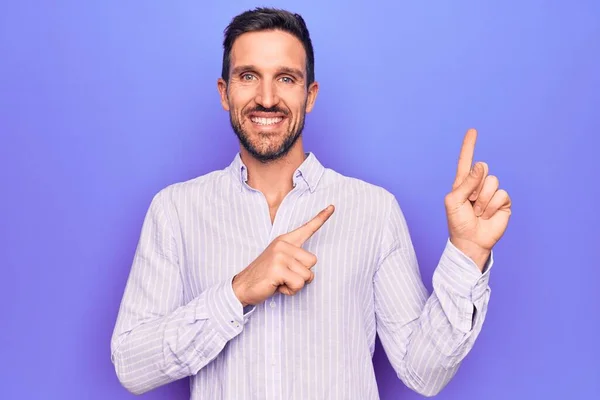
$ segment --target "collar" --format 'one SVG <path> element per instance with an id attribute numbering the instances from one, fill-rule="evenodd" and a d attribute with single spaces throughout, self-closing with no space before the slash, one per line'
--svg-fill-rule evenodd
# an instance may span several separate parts
<path id="1" fill-rule="evenodd" d="M 306 184 L 310 191 L 314 192 L 325 170 L 325 168 L 319 161 L 313 153 L 309 152 L 301 165 L 294 171 L 293 178 L 294 187 L 300 184 Z M 231 163 L 227 168 L 232 173 L 234 178 L 240 185 L 240 189 L 241 191 L 245 185 L 247 188 L 248 172 L 247 167 L 241 159 L 240 153 L 238 152 Z"/>

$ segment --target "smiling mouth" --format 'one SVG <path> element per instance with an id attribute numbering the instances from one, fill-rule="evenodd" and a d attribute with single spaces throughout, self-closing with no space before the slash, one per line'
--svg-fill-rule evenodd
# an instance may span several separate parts
<path id="1" fill-rule="evenodd" d="M 281 117 L 266 118 L 264 117 L 251 117 L 250 120 L 251 120 L 253 124 L 255 124 L 259 126 L 274 126 L 280 124 L 283 120 L 285 118 Z"/>

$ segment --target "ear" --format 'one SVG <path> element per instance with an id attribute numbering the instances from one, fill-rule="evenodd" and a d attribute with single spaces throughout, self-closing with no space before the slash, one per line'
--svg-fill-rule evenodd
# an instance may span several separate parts
<path id="1" fill-rule="evenodd" d="M 217 87 L 219 92 L 221 105 L 224 109 L 224 110 L 228 111 L 230 110 L 228 101 L 227 90 L 227 84 L 224 79 L 220 78 L 217 81 Z"/>
<path id="2" fill-rule="evenodd" d="M 306 110 L 307 113 L 311 111 L 313 107 L 316 100 L 319 88 L 319 84 L 315 81 L 309 86 L 308 91 Z"/>

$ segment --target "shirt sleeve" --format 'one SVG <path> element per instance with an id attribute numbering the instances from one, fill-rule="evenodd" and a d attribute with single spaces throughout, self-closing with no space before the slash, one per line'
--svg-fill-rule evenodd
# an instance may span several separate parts
<path id="1" fill-rule="evenodd" d="M 489 259 L 482 273 L 473 261 L 459 250 L 448 240 L 433 276 L 433 293 L 429 294 L 423 284 L 414 250 L 405 219 L 396 200 L 392 195 L 391 207 L 382 236 L 382 250 L 374 280 L 375 303 L 377 323 L 377 331 L 386 354 L 397 374 L 406 386 L 425 396 L 431 396 L 440 392 L 454 376 L 464 358 L 472 347 L 482 327 L 486 314 L 491 291 L 488 285 L 490 271 L 493 263 L 493 254 Z"/>
<path id="2" fill-rule="evenodd" d="M 172 229 L 163 205 L 163 192 L 159 192 L 153 199 L 145 218 L 140 237 L 119 310 L 111 342 L 111 358 L 121 384 L 132 393 L 140 394 L 167 383 L 195 374 L 214 359 L 222 350 L 227 342 L 241 333 L 249 317 L 254 312 L 253 308 L 243 309 L 233 290 L 232 283 L 233 277 L 208 288 L 196 298 L 184 305 L 183 289 L 176 245 Z"/>

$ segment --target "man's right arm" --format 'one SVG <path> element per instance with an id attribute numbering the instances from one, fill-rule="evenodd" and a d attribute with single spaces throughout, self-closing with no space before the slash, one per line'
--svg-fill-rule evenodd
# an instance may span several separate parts
<path id="1" fill-rule="evenodd" d="M 184 305 L 182 278 L 176 246 L 171 225 L 163 205 L 162 192 L 154 197 L 146 216 L 121 304 L 111 342 L 111 358 L 121 384 L 132 393 L 140 394 L 173 381 L 195 374 L 213 360 L 222 350 L 227 342 L 241 333 L 250 313 L 243 315 L 243 308 L 232 288 L 232 277 L 203 291 L 198 297 Z"/>
<path id="2" fill-rule="evenodd" d="M 167 383 L 195 374 L 219 354 L 227 342 L 241 333 L 250 314 L 256 309 L 250 306 L 262 303 L 276 291 L 292 296 L 315 277 L 311 269 L 317 261 L 316 256 L 308 252 L 301 247 L 329 218 L 334 213 L 334 206 L 327 207 L 311 220 L 293 231 L 278 237 L 249 265 L 237 274 L 207 289 L 189 303 L 184 304 L 182 277 L 186 274 L 180 270 L 178 254 L 172 227 L 163 205 L 162 191 L 153 200 L 146 217 L 121 305 L 111 344 L 111 357 L 120 381 L 131 393 L 140 394 Z M 251 307 L 245 314 L 243 305 Z"/>

